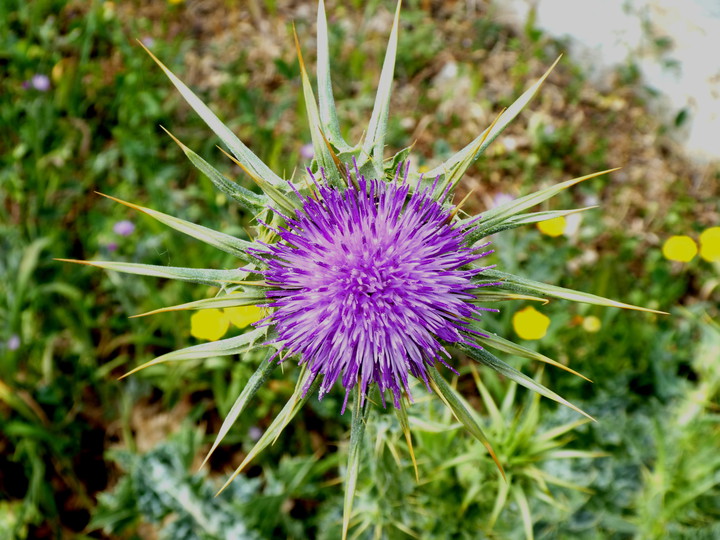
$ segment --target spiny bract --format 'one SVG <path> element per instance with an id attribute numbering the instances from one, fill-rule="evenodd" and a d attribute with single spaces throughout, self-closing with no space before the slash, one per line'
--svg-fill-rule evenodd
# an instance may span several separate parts
<path id="1" fill-rule="evenodd" d="M 175 139 L 191 162 L 222 191 L 258 218 L 259 230 L 257 241 L 250 242 L 123 201 L 173 228 L 238 257 L 245 265 L 235 270 L 181 268 L 103 261 L 84 262 L 110 270 L 189 281 L 221 288 L 217 297 L 154 311 L 265 305 L 271 312 L 264 322 L 239 336 L 168 353 L 129 372 L 164 362 L 239 354 L 254 346 L 267 346 L 271 351 L 242 391 L 223 424 L 210 452 L 214 451 L 276 365 L 287 356 L 295 356 L 302 366 L 294 394 L 227 483 L 279 434 L 317 388 L 323 396 L 340 376 L 345 389 L 355 389 L 342 533 L 346 536 L 359 466 L 359 447 L 370 402 L 365 398 L 375 385 L 382 394 L 389 389 L 408 443 L 408 417 L 403 399 L 408 395 L 408 374 L 423 379 L 472 435 L 481 441 L 503 471 L 479 424 L 463 400 L 438 372 L 438 361 L 450 367 L 446 346 L 451 344 L 474 361 L 491 368 L 515 382 L 574 409 L 567 401 L 490 353 L 491 348 L 572 370 L 542 355 L 490 333 L 483 333 L 478 321 L 479 304 L 518 299 L 540 300 L 551 297 L 606 306 L 642 309 L 600 297 L 542 283 L 480 266 L 478 259 L 490 233 L 564 216 L 576 211 L 524 212 L 571 186 L 610 170 L 572 179 L 491 209 L 481 216 L 465 217 L 451 203 L 453 192 L 467 169 L 531 99 L 554 65 L 471 143 L 424 176 L 406 168 L 397 176 L 411 149 L 407 148 L 388 161 L 383 154 L 398 35 L 400 7 L 398 3 L 371 117 L 364 139 L 352 146 L 342 138 L 331 89 L 327 25 L 323 0 L 319 1 L 317 24 L 317 102 L 296 41 L 315 157 L 307 177 L 296 183 L 279 177 L 238 139 L 198 97 L 149 52 L 183 96 L 231 152 L 231 157 L 253 180 L 263 193 L 255 193 L 226 178 L 196 153 Z"/>

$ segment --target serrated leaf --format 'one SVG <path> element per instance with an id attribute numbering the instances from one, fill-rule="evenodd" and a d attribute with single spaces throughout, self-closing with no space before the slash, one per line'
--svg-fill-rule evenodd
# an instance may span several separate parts
<path id="1" fill-rule="evenodd" d="M 213 342 L 204 343 L 199 345 L 189 347 L 171 352 L 156 358 L 137 367 L 127 373 L 120 378 L 124 378 L 149 367 L 163 363 L 207 358 L 219 356 L 227 356 L 246 352 L 254 346 L 255 342 L 264 337 L 267 332 L 267 328 L 263 327 L 250 331 L 238 336 Z"/>
<path id="2" fill-rule="evenodd" d="M 398 0 L 390 37 L 387 46 L 374 106 L 363 146 L 363 151 L 366 155 L 371 156 L 372 162 L 378 174 L 375 178 L 381 178 L 383 171 L 383 158 L 385 138 L 394 73 L 395 61 L 397 52 L 399 20 L 401 5 L 401 0 Z"/>
<path id="3" fill-rule="evenodd" d="M 341 151 L 351 150 L 351 148 L 341 135 L 332 89 L 329 55 L 328 30 L 324 0 L 319 0 L 317 23 L 317 76 L 320 119 L 330 142 Z"/>
<path id="4" fill-rule="evenodd" d="M 572 369 L 542 354 L 522 346 L 492 333 L 484 331 L 484 336 L 478 336 L 477 340 L 479 344 L 486 345 L 501 351 L 521 357 L 546 363 L 569 372 L 590 382 L 592 382 L 586 377 Z"/>
<path id="5" fill-rule="evenodd" d="M 514 381 L 520 385 L 570 408 L 594 421 L 592 417 L 560 396 L 526 375 L 513 368 L 484 349 L 479 349 L 462 345 L 459 348 L 472 359 L 495 370 L 502 375 Z"/>
<path id="6" fill-rule="evenodd" d="M 216 494 L 219 494 L 226 489 L 237 475 L 263 450 L 268 446 L 274 443 L 287 425 L 308 400 L 310 396 L 316 392 L 320 382 L 320 378 L 316 377 L 305 393 L 304 389 L 311 374 L 304 365 L 293 393 L 286 404 L 267 429 L 253 447 L 242 462 Z"/>
<path id="7" fill-rule="evenodd" d="M 284 185 L 284 180 L 278 176 L 253 153 L 228 127 L 224 125 L 210 109 L 143 44 L 138 41 L 143 48 L 159 66 L 188 103 L 241 163 L 272 185 Z"/>
<path id="8" fill-rule="evenodd" d="M 343 508 L 342 539 L 346 540 L 352 511 L 352 506 L 357 486 L 357 480 L 359 471 L 360 457 L 360 451 L 365 429 L 367 415 L 369 408 L 369 402 L 363 403 L 363 397 L 360 389 L 360 385 L 356 384 L 355 389 L 355 393 L 353 405 L 347 469 Z"/>
<path id="9" fill-rule="evenodd" d="M 424 177 L 433 178 L 433 179 L 439 175 L 442 179 L 460 162 L 468 159 L 468 155 L 470 155 L 470 162 L 475 161 L 520 112 L 525 107 L 554 68 L 560 59 L 560 56 L 551 66 L 540 79 L 529 88 L 506 110 L 502 114 L 495 124 L 486 130 L 464 148 L 451 157 L 444 163 L 432 170 L 426 173 Z M 478 146 L 478 141 L 483 140 L 482 144 Z"/>
<path id="10" fill-rule="evenodd" d="M 254 214 L 258 213 L 265 208 L 268 202 L 267 196 L 255 193 L 228 179 L 198 155 L 180 141 L 168 130 L 161 126 L 161 127 L 178 145 L 194 166 L 210 179 L 213 183 L 220 191 L 240 204 L 240 205 Z"/>
<path id="11" fill-rule="evenodd" d="M 494 451 L 490 443 L 469 407 L 464 400 L 447 382 L 437 370 L 436 368 L 430 367 L 427 371 L 430 376 L 430 382 L 433 389 L 443 402 L 450 410 L 458 421 L 464 426 L 467 431 L 485 446 L 494 462 L 505 479 L 505 472 Z"/>
<path id="12" fill-rule="evenodd" d="M 618 168 L 613 168 L 568 180 L 519 198 L 494 208 L 488 210 L 482 214 L 482 217 L 477 226 L 468 236 L 469 241 L 473 242 L 490 234 L 488 231 L 498 230 L 502 230 L 501 226 L 506 220 L 555 196 L 565 189 L 584 181 L 618 170 Z"/>
<path id="13" fill-rule="evenodd" d="M 238 418 L 246 408 L 249 402 L 255 395 L 261 386 L 266 382 L 273 370 L 278 364 L 270 359 L 271 354 L 268 357 L 262 360 L 259 367 L 249 379 L 228 413 L 221 426 L 210 450 L 199 467 L 202 468 L 225 437 Z"/>
<path id="14" fill-rule="evenodd" d="M 263 290 L 251 289 L 220 296 L 200 300 L 177 305 L 169 306 L 132 316 L 131 318 L 138 318 L 168 312 L 189 310 L 217 309 L 255 305 L 268 301 Z"/>
<path id="15" fill-rule="evenodd" d="M 111 196 L 100 193 L 97 194 L 139 211 L 176 230 L 232 255 L 246 262 L 257 262 L 257 259 L 247 253 L 248 249 L 256 246 L 252 243 L 214 230 L 203 226 L 192 223 L 158 211 L 127 202 Z"/>
<path id="16" fill-rule="evenodd" d="M 496 287 L 505 288 L 516 292 L 529 294 L 533 295 L 537 294 L 583 303 L 608 307 L 613 307 L 641 311 L 658 314 L 668 314 L 664 312 L 623 303 L 595 295 L 551 285 L 502 272 L 489 268 L 482 272 L 482 279 L 497 280 L 498 284 Z"/>
<path id="17" fill-rule="evenodd" d="M 58 261 L 93 266 L 107 270 L 125 273 L 183 281 L 196 283 L 219 287 L 240 282 L 249 275 L 249 271 L 242 269 L 224 270 L 202 269 L 129 263 L 113 261 L 88 261 L 65 259 L 54 259 Z"/>

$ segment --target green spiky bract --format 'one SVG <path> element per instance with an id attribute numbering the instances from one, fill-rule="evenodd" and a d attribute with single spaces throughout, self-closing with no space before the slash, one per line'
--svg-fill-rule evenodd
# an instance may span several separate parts
<path id="1" fill-rule="evenodd" d="M 353 146 L 342 138 L 331 86 L 327 26 L 324 3 L 320 0 L 317 23 L 317 99 L 297 44 L 302 83 L 315 157 L 311 172 L 318 175 L 321 170 L 329 185 L 343 190 L 349 178 L 346 168 L 350 163 L 364 177 L 390 182 L 395 177 L 398 165 L 409 153 L 408 147 L 392 160 L 384 160 L 384 150 L 398 37 L 400 7 L 398 3 L 369 124 L 363 139 Z M 243 265 L 240 269 L 231 270 L 167 267 L 104 261 L 72 261 L 121 272 L 180 280 L 219 287 L 222 293 L 216 298 L 157 309 L 150 313 L 253 305 L 264 302 L 267 287 L 259 273 L 263 264 L 252 249 L 259 245 L 152 210 L 114 199 L 158 220 L 166 225 L 237 257 Z M 233 134 L 197 96 L 150 52 L 146 49 L 188 103 L 220 139 L 229 152 L 228 156 L 245 171 L 263 193 L 258 195 L 227 178 L 197 154 L 173 137 L 187 157 L 219 190 L 268 224 L 283 224 L 283 215 L 293 215 L 301 206 L 301 198 L 312 196 L 314 187 L 309 182 L 293 185 L 276 174 Z M 406 183 L 424 189 L 436 184 L 431 197 L 449 208 L 453 192 L 468 168 L 529 102 L 558 61 L 537 81 L 533 84 L 482 133 L 465 147 L 424 176 L 410 170 Z M 603 306 L 652 311 L 597 296 L 550 285 L 491 269 L 483 272 L 477 284 L 494 285 L 480 288 L 476 299 L 491 302 L 520 299 L 544 300 L 549 297 Z M 477 222 L 469 239 L 477 247 L 487 235 L 568 214 L 579 210 L 526 212 L 577 183 L 612 171 L 608 170 L 565 181 L 487 211 Z M 571 404 L 538 382 L 513 368 L 487 350 L 492 349 L 551 364 L 573 372 L 550 358 L 494 335 L 478 337 L 478 343 L 487 348 L 458 347 L 473 361 L 492 369 L 518 384 L 584 414 Z M 129 373 L 160 363 L 241 354 L 250 348 L 267 344 L 273 327 L 261 327 L 236 337 L 198 345 L 163 355 L 135 369 Z M 428 366 L 429 383 L 439 398 L 463 426 L 487 448 L 502 473 L 502 466 L 478 420 L 478 415 L 433 366 Z M 364 402 L 357 387 L 353 401 L 342 538 L 347 536 L 360 466 L 359 451 L 370 402 Z M 313 393 L 317 384 L 304 365 L 293 393 L 286 405 L 231 477 L 228 483 L 261 451 L 275 440 Z M 218 433 L 208 456 L 215 450 L 277 364 L 264 361 L 239 395 Z M 407 403 L 403 400 L 398 411 L 399 421 L 408 443 L 412 445 L 407 418 Z M 257 241 L 270 244 L 279 240 L 272 227 L 263 227 L 261 222 Z M 523 492 L 512 491 L 521 510 L 528 506 Z M 460 226 L 474 218 L 462 218 L 453 211 L 452 220 Z"/>

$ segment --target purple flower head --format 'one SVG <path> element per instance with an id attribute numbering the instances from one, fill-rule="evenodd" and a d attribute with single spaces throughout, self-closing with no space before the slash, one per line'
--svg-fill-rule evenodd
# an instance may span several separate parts
<path id="1" fill-rule="evenodd" d="M 274 312 L 265 322 L 274 325 L 280 355 L 297 354 L 300 364 L 307 364 L 311 374 L 310 382 L 322 375 L 319 393 L 321 399 L 340 377 L 347 394 L 358 383 L 364 397 L 372 383 L 376 383 L 384 400 L 385 390 L 391 390 L 396 408 L 403 390 L 408 393 L 409 374 L 428 383 L 426 368 L 451 357 L 444 348 L 445 342 L 473 345 L 469 320 L 478 318 L 481 308 L 474 305 L 471 290 L 478 287 L 470 281 L 481 269 L 467 269 L 466 265 L 486 254 L 469 245 L 466 236 L 473 228 L 451 223 L 451 211 L 430 197 L 430 190 L 412 191 L 406 181 L 384 182 L 356 175 L 356 179 L 348 178 L 349 187 L 342 191 L 323 183 L 317 185 L 316 198 L 301 196 L 302 207 L 293 218 L 286 218 L 287 227 L 276 230 L 281 240 L 257 254 L 266 260 L 265 280 L 271 288 L 265 293 Z"/>
<path id="2" fill-rule="evenodd" d="M 135 228 L 134 224 L 128 220 L 123 220 L 114 224 L 113 229 L 114 233 L 123 236 L 129 236 L 134 232 Z"/>
<path id="3" fill-rule="evenodd" d="M 50 90 L 50 79 L 46 75 L 42 74 L 36 74 L 30 79 L 29 86 L 37 90 L 44 92 Z"/>
<path id="4" fill-rule="evenodd" d="M 20 337 L 18 335 L 14 334 L 8 339 L 7 344 L 7 348 L 12 351 L 16 350 L 20 347 L 21 343 Z"/>
<path id="5" fill-rule="evenodd" d="M 308 143 L 301 146 L 300 151 L 300 155 L 303 159 L 308 160 L 309 160 L 313 159 L 314 155 L 314 148 L 312 144 Z"/>

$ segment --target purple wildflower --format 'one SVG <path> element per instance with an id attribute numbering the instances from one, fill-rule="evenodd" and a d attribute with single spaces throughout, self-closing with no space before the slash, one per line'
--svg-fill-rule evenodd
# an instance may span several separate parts
<path id="1" fill-rule="evenodd" d="M 42 74 L 36 74 L 31 78 L 29 82 L 29 86 L 39 91 L 44 92 L 50 90 L 50 79 L 46 75 Z"/>
<path id="2" fill-rule="evenodd" d="M 21 341 L 19 336 L 15 334 L 14 334 L 8 339 L 7 344 L 7 348 L 12 351 L 16 350 L 20 347 Z"/>
<path id="3" fill-rule="evenodd" d="M 311 143 L 307 143 L 307 144 L 302 145 L 300 149 L 300 155 L 303 159 L 308 160 L 309 160 L 313 159 L 314 155 L 314 148 L 312 144 Z"/>
<path id="4" fill-rule="evenodd" d="M 134 224 L 128 220 L 123 220 L 114 224 L 113 231 L 117 234 L 121 236 L 128 236 L 134 232 L 135 228 Z"/>
<path id="5" fill-rule="evenodd" d="M 408 393 L 409 374 L 428 383 L 426 368 L 440 362 L 448 367 L 442 355 L 449 357 L 443 343 L 474 344 L 469 323 L 483 309 L 474 305 L 471 290 L 477 287 L 470 279 L 482 269 L 465 269 L 466 265 L 487 254 L 469 245 L 466 236 L 474 228 L 451 223 L 451 211 L 430 197 L 429 190 L 412 192 L 406 181 L 389 183 L 358 176 L 344 192 L 324 184 L 317 185 L 316 198 L 301 196 L 302 209 L 292 218 L 286 217 L 286 227 L 278 230 L 279 242 L 258 253 L 269 264 L 263 275 L 269 286 L 267 306 L 275 308 L 266 323 L 272 323 L 277 333 L 278 354 L 298 354 L 300 365 L 307 364 L 312 380 L 322 374 L 319 396 L 323 398 L 340 376 L 347 395 L 358 382 L 365 397 L 371 383 L 377 383 L 383 400 L 385 390 L 391 390 L 396 408 L 403 390 Z"/>

